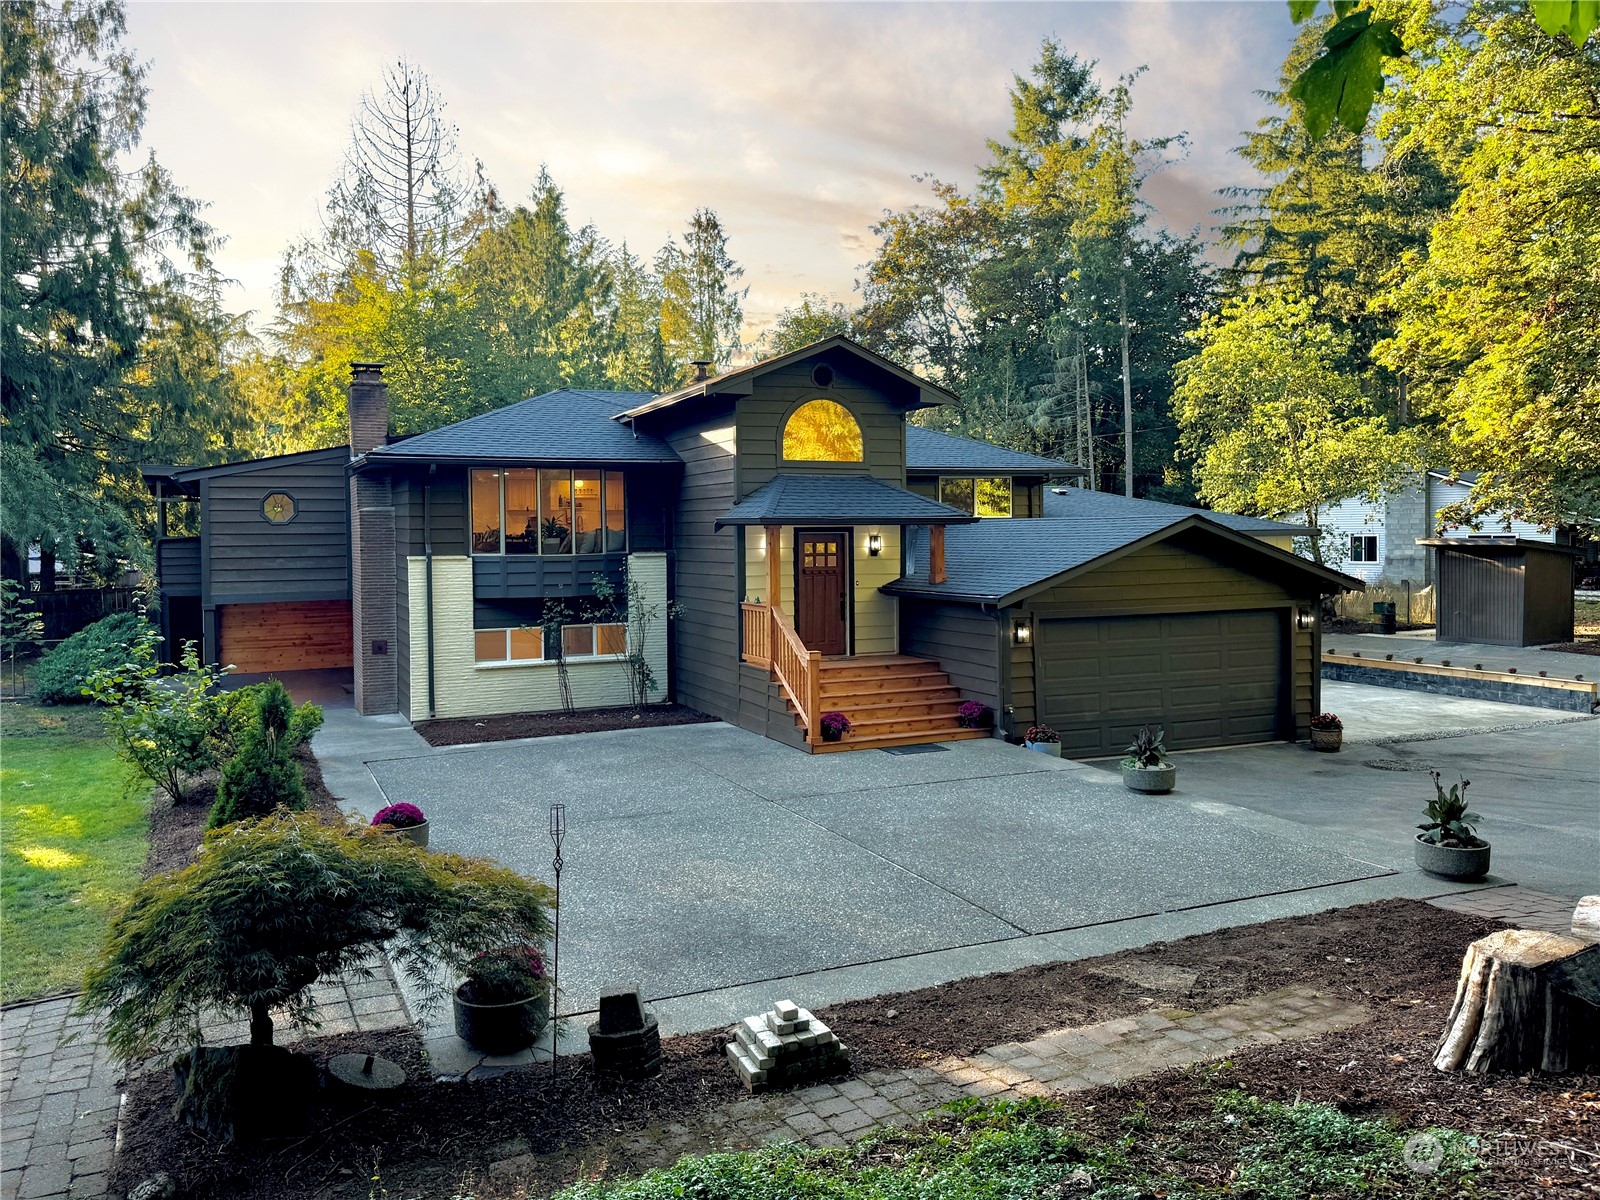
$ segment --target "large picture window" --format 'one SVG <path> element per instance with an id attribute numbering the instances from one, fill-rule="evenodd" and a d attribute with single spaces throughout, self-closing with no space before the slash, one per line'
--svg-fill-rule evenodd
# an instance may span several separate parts
<path id="1" fill-rule="evenodd" d="M 549 627 L 535 626 L 478 629 L 474 631 L 475 661 L 480 664 L 509 663 L 530 663 L 554 660 L 559 657 L 567 660 L 621 656 L 627 654 L 627 626 L 621 623 L 583 623 Z M 558 648 L 554 643 L 557 635 L 561 641 Z"/>
<path id="2" fill-rule="evenodd" d="M 470 473 L 473 554 L 544 555 L 623 553 L 627 548 L 624 472 L 583 469 L 510 468 L 501 470 L 475 470 Z"/>
<path id="3" fill-rule="evenodd" d="M 1010 518 L 1013 514 L 1012 493 L 1012 480 L 1009 476 L 975 478 L 957 477 L 942 477 L 940 481 L 939 498 L 942 503 L 981 518 Z"/>
<path id="4" fill-rule="evenodd" d="M 787 461 L 863 462 L 863 441 L 860 426 L 848 409 L 835 401 L 820 398 L 806 402 L 792 413 L 784 428 L 782 439 L 782 456 Z"/>

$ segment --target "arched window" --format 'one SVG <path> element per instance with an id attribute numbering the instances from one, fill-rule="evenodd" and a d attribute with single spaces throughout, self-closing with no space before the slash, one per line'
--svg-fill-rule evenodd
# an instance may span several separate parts
<path id="1" fill-rule="evenodd" d="M 863 462 L 863 442 L 860 428 L 854 417 L 843 405 L 831 400 L 819 398 L 802 404 L 790 417 L 783 431 L 783 459 L 791 461 L 848 462 Z"/>

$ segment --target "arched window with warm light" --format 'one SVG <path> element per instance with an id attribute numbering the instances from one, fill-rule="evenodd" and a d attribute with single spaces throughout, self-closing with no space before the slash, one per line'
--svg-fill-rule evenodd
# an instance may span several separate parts
<path id="1" fill-rule="evenodd" d="M 791 414 L 783 430 L 782 448 L 783 458 L 788 461 L 836 462 L 863 462 L 863 441 L 860 426 L 850 412 L 842 405 L 829 399 L 819 398 L 804 403 Z"/>

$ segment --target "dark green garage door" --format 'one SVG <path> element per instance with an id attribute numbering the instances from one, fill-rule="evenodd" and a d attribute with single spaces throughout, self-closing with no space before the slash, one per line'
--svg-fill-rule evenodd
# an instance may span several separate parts
<path id="1" fill-rule="evenodd" d="M 1038 704 L 1041 718 L 1059 732 L 1066 756 L 1083 757 L 1120 753 L 1142 723 L 1163 726 L 1168 748 L 1179 749 L 1266 741 L 1279 737 L 1284 685 L 1283 654 L 1284 616 L 1275 610 L 1043 621 L 1038 647 Z"/>

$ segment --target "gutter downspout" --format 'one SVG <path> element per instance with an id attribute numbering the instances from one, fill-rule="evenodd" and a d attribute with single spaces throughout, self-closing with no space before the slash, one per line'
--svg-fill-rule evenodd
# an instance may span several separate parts
<path id="1" fill-rule="evenodd" d="M 435 718 L 435 658 L 434 635 L 434 587 L 433 554 L 431 535 L 431 483 L 425 482 L 423 486 L 424 510 L 425 599 L 427 618 L 426 651 L 427 709 L 429 719 Z M 430 464 L 429 475 L 430 480 L 436 472 L 436 464 Z"/>

